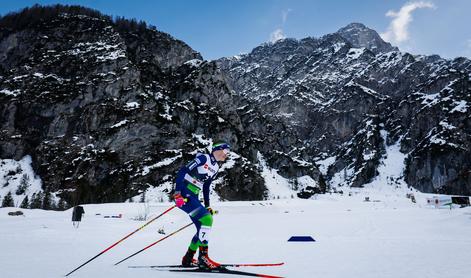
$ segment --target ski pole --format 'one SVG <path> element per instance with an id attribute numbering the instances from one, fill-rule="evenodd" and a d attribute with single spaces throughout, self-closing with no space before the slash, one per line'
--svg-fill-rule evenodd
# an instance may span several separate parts
<path id="1" fill-rule="evenodd" d="M 68 276 L 93 260 L 111 249 L 131 236 L 145 227 L 157 219 L 170 211 L 176 207 L 176 205 L 173 206 L 169 208 L 159 215 L 155 217 L 134 231 L 124 237 L 107 248 L 95 256 L 76 268 L 64 276 Z"/>
<path id="2" fill-rule="evenodd" d="M 116 263 L 114 264 L 117 265 L 126 260 L 142 252 L 158 243 L 175 234 L 188 227 L 192 225 L 194 223 L 190 223 L 186 225 L 175 231 L 160 239 L 137 252 L 127 257 Z"/>

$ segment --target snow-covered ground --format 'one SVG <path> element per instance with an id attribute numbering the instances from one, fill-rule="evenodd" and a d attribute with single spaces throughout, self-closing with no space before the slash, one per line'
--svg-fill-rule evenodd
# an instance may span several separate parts
<path id="1" fill-rule="evenodd" d="M 215 260 L 226 263 L 285 262 L 285 266 L 266 268 L 243 268 L 242 270 L 289 277 L 355 277 L 368 278 L 389 277 L 394 278 L 407 277 L 452 278 L 471 277 L 471 208 L 437 209 L 427 207 L 425 199 L 429 195 L 416 193 L 416 205 L 405 197 L 403 190 L 377 190 L 369 188 L 356 191 L 345 191 L 344 195 L 323 195 L 309 200 L 289 199 L 258 202 L 228 202 L 214 203 L 213 207 L 220 212 L 215 218 L 210 244 L 210 256 Z M 12 278 L 19 277 L 61 277 L 146 222 L 133 220 L 145 211 L 144 205 L 140 203 L 117 204 L 85 205 L 85 215 L 78 229 L 73 227 L 71 221 L 71 210 L 60 212 L 22 209 L 24 216 L 8 216 L 7 212 L 18 209 L 12 208 L 0 208 L 0 277 Z M 202 277 L 206 275 L 159 272 L 151 269 L 131 269 L 131 265 L 178 264 L 195 230 L 192 226 L 117 266 L 112 265 L 162 237 L 157 231 L 162 227 L 167 234 L 190 222 L 188 217 L 179 209 L 175 209 L 68 277 L 80 277 L 120 278 L 129 277 Z M 150 203 L 150 217 L 157 215 L 169 207 L 171 203 Z M 295 243 L 286 241 L 293 235 L 311 235 L 317 242 Z M 104 216 L 122 214 L 123 218 L 104 218 Z M 230 277 L 215 273 L 213 277 Z M 364 202 L 365 197 L 369 197 L 371 202 Z"/>
<path id="2" fill-rule="evenodd" d="M 267 166 L 262 157 L 259 158 L 271 200 L 248 202 L 215 202 L 219 196 L 212 194 L 213 208 L 220 211 L 215 217 L 210 243 L 210 255 L 214 260 L 224 263 L 265 263 L 286 262 L 280 267 L 241 268 L 242 270 L 287 277 L 410 278 L 452 278 L 471 277 L 471 208 L 438 209 L 427 206 L 426 199 L 433 196 L 408 189 L 403 179 L 404 155 L 400 153 L 399 143 L 386 147 L 386 152 L 378 169 L 379 175 L 362 189 L 352 189 L 332 184 L 345 194 L 330 194 L 315 196 L 308 200 L 297 199 L 288 181 Z M 146 191 L 146 199 L 154 202 L 84 205 L 86 213 L 78 229 L 74 228 L 71 222 L 72 210 L 62 212 L 11 208 L 0 208 L 0 277 L 10 278 L 21 277 L 61 277 L 146 223 L 135 219 L 147 213 L 150 220 L 174 204 L 157 202 L 167 199 L 160 189 Z M 115 263 L 163 237 L 158 231 L 163 229 L 166 235 L 190 223 L 188 216 L 178 209 L 174 209 L 68 277 L 124 278 L 129 277 L 207 277 L 205 274 L 172 273 L 146 269 L 127 268 L 133 265 L 179 264 L 195 231 L 192 226 L 117 266 Z M 27 195 L 41 189 L 36 177 L 28 167 L 31 161 L 25 158 L 24 163 L 4 160 L 0 168 L 0 181 L 5 191 L 16 192 L 22 174 L 27 173 L 36 181 L 23 195 Z M 288 242 L 289 237 L 294 236 L 312 236 L 317 242 Z M 25 216 L 7 216 L 8 211 L 22 210 Z M 416 203 L 405 197 L 414 193 Z M 328 158 L 322 163 L 329 164 L 335 160 Z M 229 277 L 222 274 L 209 274 L 215 277 Z M 121 214 L 123 218 L 104 218 Z M 382 135 L 386 142 L 387 134 L 383 131 Z M 141 199 L 138 195 L 134 201 Z"/>

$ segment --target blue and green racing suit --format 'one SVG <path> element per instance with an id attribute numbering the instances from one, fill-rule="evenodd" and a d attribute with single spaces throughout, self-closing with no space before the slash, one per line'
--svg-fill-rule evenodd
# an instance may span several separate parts
<path id="1" fill-rule="evenodd" d="M 197 154 L 195 158 L 186 165 L 180 169 L 177 175 L 175 193 L 180 193 L 182 197 L 187 199 L 186 203 L 180 208 L 189 215 L 197 230 L 191 241 L 189 248 L 195 252 L 199 246 L 207 246 L 211 229 L 213 222 L 213 218 L 211 213 L 205 208 L 209 208 L 210 204 L 209 196 L 210 190 L 210 185 L 218 172 L 219 168 L 218 162 L 212 154 Z M 203 191 L 204 207 L 199 200 L 199 194 L 201 190 Z"/>

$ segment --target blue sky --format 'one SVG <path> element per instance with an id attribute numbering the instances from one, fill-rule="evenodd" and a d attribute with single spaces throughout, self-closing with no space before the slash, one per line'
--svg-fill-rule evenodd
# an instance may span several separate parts
<path id="1" fill-rule="evenodd" d="M 261 43 L 286 37 L 292 38 L 317 37 L 334 32 L 352 22 L 360 22 L 380 33 L 387 40 L 402 50 L 415 54 L 437 54 L 446 58 L 462 56 L 471 57 L 471 15 L 471 0 L 413 0 L 409 1 L 389 0 L 322 0 L 210 0 L 134 0 L 130 1 L 110 0 L 40 1 L 16 0 L 14 1 L 1 1 L 0 10 L 1 15 L 38 3 L 43 5 L 60 3 L 81 5 L 96 9 L 105 14 L 143 20 L 178 39 L 185 41 L 194 49 L 202 54 L 205 59 L 212 59 L 249 52 Z"/>

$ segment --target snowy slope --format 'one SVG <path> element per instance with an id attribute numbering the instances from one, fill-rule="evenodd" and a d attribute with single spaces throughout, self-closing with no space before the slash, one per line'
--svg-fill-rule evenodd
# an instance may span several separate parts
<path id="1" fill-rule="evenodd" d="M 381 130 L 381 135 L 383 139 L 384 145 L 386 152 L 385 156 L 382 159 L 378 168 L 379 175 L 371 182 L 365 185 L 366 188 L 376 188 L 381 191 L 387 190 L 391 190 L 391 186 L 395 189 L 402 189 L 402 191 L 407 191 L 407 185 L 404 180 L 404 172 L 405 166 L 404 162 L 406 155 L 400 152 L 400 140 L 393 145 L 389 146 L 386 145 L 388 133 L 384 130 Z M 416 190 L 413 191 L 417 192 Z"/>
<path id="2" fill-rule="evenodd" d="M 21 203 L 26 196 L 31 200 L 32 194 L 43 191 L 41 187 L 42 183 L 41 179 L 35 174 L 31 164 L 32 161 L 31 156 L 28 155 L 17 161 L 13 159 L 0 159 L 0 195 L 2 198 L 11 192 L 15 205 L 19 207 Z M 23 186 L 24 190 L 19 190 L 20 185 Z"/>
<path id="3" fill-rule="evenodd" d="M 209 253 L 217 261 L 229 263 L 262 262 L 286 262 L 283 267 L 242 269 L 287 277 L 362 277 L 366 278 L 389 277 L 393 278 L 410 277 L 451 278 L 466 277 L 470 274 L 469 253 L 471 246 L 471 208 L 437 210 L 425 206 L 425 195 L 417 194 L 418 204 L 411 203 L 401 191 L 379 192 L 367 191 L 352 192 L 352 196 L 344 195 L 322 195 L 316 200 L 282 200 L 258 202 L 229 202 L 212 204 L 220 212 L 215 218 Z M 132 219 L 141 213 L 143 204 L 135 203 L 118 204 L 84 205 L 86 214 L 79 228 L 75 229 L 70 222 L 71 210 L 60 212 L 36 210 L 23 210 L 25 217 L 7 216 L 8 208 L 0 208 L 0 228 L 2 277 L 61 277 L 144 223 Z M 203 275 L 162 273 L 147 269 L 128 269 L 128 265 L 178 264 L 195 230 L 191 227 L 117 266 L 113 264 L 162 237 L 157 231 L 161 227 L 168 233 L 190 222 L 187 216 L 179 210 L 173 210 L 119 245 L 74 273 L 69 277 L 100 277 L 104 278 L 147 277 L 207 277 Z M 293 235 L 310 235 L 317 240 L 313 243 L 290 243 L 286 240 Z M 170 203 L 151 203 L 149 207 L 151 215 L 157 215 L 168 207 Z M 104 218 L 105 215 L 114 215 L 122 213 L 124 218 Z M 372 196 L 372 202 L 363 202 L 365 196 Z"/>

